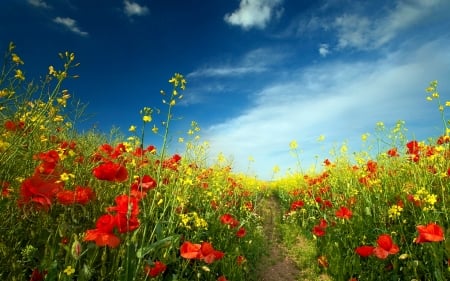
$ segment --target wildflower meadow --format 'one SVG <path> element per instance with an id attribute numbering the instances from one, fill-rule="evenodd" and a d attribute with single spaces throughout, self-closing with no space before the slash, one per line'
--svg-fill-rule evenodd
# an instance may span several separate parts
<path id="1" fill-rule="evenodd" d="M 424 94 L 424 99 L 437 104 L 443 126 L 443 133 L 426 141 L 409 139 L 405 135 L 405 124 L 400 121 L 391 129 L 378 122 L 376 142 L 382 152 L 349 155 L 344 152 L 323 161 L 323 170 L 305 173 L 299 171 L 268 182 L 234 172 L 232 164 L 220 156 L 212 163 L 207 160 L 208 144 L 200 141 L 200 125 L 193 121 L 183 137 L 186 151 L 173 154 L 170 145 L 173 115 L 187 85 L 186 79 L 178 72 L 168 79 L 168 89 L 161 91 L 161 101 L 167 113 L 162 123 L 154 121 L 159 113 L 153 103 L 139 111 L 141 124 L 131 124 L 128 131 L 103 134 L 93 130 L 81 133 L 75 129 L 77 120 L 82 117 L 84 107 L 81 102 L 74 101 L 63 83 L 69 79 L 76 79 L 77 61 L 73 52 L 60 52 L 61 66 L 50 65 L 39 84 L 25 76 L 22 68 L 24 63 L 14 43 L 7 46 L 0 74 L 0 280 L 7 280 L 243 280 L 258 280 L 258 266 L 266 252 L 267 238 L 264 234 L 261 201 L 270 198 L 280 203 L 280 224 L 287 226 L 292 235 L 305 238 L 314 245 L 314 257 L 308 265 L 318 274 L 325 273 L 333 280 L 450 280 L 450 245 L 448 241 L 450 164 L 450 131 L 444 113 L 450 102 L 441 101 L 436 80 L 431 82 Z M 294 141 L 290 144 L 292 154 L 298 158 L 297 145 Z M 161 145 L 157 147 L 149 143 L 155 136 L 161 139 Z"/>

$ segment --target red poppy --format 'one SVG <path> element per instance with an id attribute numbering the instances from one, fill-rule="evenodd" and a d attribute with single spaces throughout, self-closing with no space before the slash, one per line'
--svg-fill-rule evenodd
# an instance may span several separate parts
<path id="1" fill-rule="evenodd" d="M 317 226 L 314 226 L 312 231 L 314 235 L 318 236 L 319 237 L 323 236 L 327 233 L 326 232 L 325 228 L 319 226 L 319 225 L 315 225 Z"/>
<path id="2" fill-rule="evenodd" d="M 391 157 L 398 157 L 399 155 L 397 149 L 398 148 L 392 148 L 387 151 L 387 155 Z"/>
<path id="3" fill-rule="evenodd" d="M 194 244 L 188 241 L 186 241 L 181 245 L 180 249 L 180 253 L 181 257 L 188 259 L 194 259 L 198 258 L 201 254 L 200 252 L 201 246 L 201 244 Z"/>
<path id="4" fill-rule="evenodd" d="M 70 190 L 64 190 L 57 193 L 56 197 L 59 203 L 63 205 L 79 204 L 84 205 L 88 203 L 89 201 L 93 199 L 94 195 L 94 193 L 92 189 L 88 187 L 85 187 L 77 186 L 74 191 Z"/>
<path id="5" fill-rule="evenodd" d="M 52 202 L 55 197 L 57 193 L 61 191 L 63 187 L 63 183 L 59 183 L 52 180 L 48 180 L 44 179 L 41 175 L 36 174 L 32 177 L 24 180 L 21 185 L 20 190 L 20 197 L 18 202 L 19 206 L 23 206 L 24 204 L 33 203 L 37 204 L 37 206 L 42 208 L 47 209 L 51 206 Z"/>
<path id="6" fill-rule="evenodd" d="M 41 271 L 39 269 L 35 268 L 35 270 L 34 268 L 30 277 L 30 281 L 43 281 L 45 278 L 47 274 L 47 270 Z"/>
<path id="7" fill-rule="evenodd" d="M 350 219 L 352 216 L 352 211 L 351 211 L 347 208 L 343 206 L 341 208 L 335 212 L 336 217 L 344 219 Z"/>
<path id="8" fill-rule="evenodd" d="M 374 246 L 364 245 L 356 248 L 355 251 L 359 256 L 363 257 L 367 257 L 373 254 Z"/>
<path id="9" fill-rule="evenodd" d="M 419 225 L 416 227 L 419 233 L 418 237 L 416 238 L 414 242 L 416 243 L 435 242 L 439 242 L 444 240 L 444 232 L 442 227 L 437 224 L 433 223 L 429 223 L 429 224 L 425 226 L 423 225 Z"/>
<path id="10" fill-rule="evenodd" d="M 147 192 L 148 191 L 155 188 L 157 185 L 157 183 L 155 179 L 148 175 L 144 175 L 141 180 L 141 178 L 139 177 L 133 182 L 131 186 L 131 190 Z"/>
<path id="11" fill-rule="evenodd" d="M 374 248 L 373 253 L 377 258 L 383 259 L 387 258 L 389 254 L 395 254 L 399 252 L 399 248 L 398 245 L 394 244 L 390 235 L 386 234 L 383 234 L 379 236 L 377 240 L 377 244 L 378 246 Z"/>
<path id="12" fill-rule="evenodd" d="M 107 211 L 112 212 L 117 212 L 118 214 L 125 215 L 137 216 L 140 212 L 137 198 L 131 196 L 125 195 L 119 195 L 115 197 L 116 206 L 109 207 L 108 206 Z"/>
<path id="13" fill-rule="evenodd" d="M 244 227 L 240 227 L 236 233 L 236 235 L 238 238 L 242 238 L 246 235 L 246 231 Z"/>
<path id="14" fill-rule="evenodd" d="M 371 173 L 375 173 L 377 170 L 377 162 L 373 161 L 374 160 L 369 160 L 367 163 L 367 170 Z"/>
<path id="15" fill-rule="evenodd" d="M 222 215 L 220 218 L 221 223 L 226 225 L 230 225 L 233 228 L 239 225 L 239 221 L 235 219 L 232 215 L 227 213 L 227 214 Z"/>
<path id="16" fill-rule="evenodd" d="M 227 278 L 223 275 L 219 277 L 218 276 L 217 281 L 228 281 L 228 279 L 225 279 Z"/>
<path id="17" fill-rule="evenodd" d="M 223 252 L 216 250 L 215 250 L 209 242 L 203 242 L 201 245 L 201 258 L 199 259 L 203 259 L 206 263 L 210 264 L 217 260 L 219 260 L 223 258 L 224 254 Z"/>
<path id="18" fill-rule="evenodd" d="M 152 277 L 156 277 L 164 272 L 167 268 L 167 266 L 163 263 L 159 261 L 155 261 L 153 264 L 153 266 L 147 265 L 145 266 L 144 270 L 147 276 Z"/>
<path id="19" fill-rule="evenodd" d="M 108 162 L 101 164 L 93 169 L 93 174 L 96 178 L 100 180 L 115 181 L 120 182 L 124 181 L 128 179 L 128 173 L 127 169 L 123 166 L 119 164 L 112 162 Z"/>
<path id="20" fill-rule="evenodd" d="M 108 246 L 111 248 L 116 248 L 120 243 L 120 239 L 115 235 L 113 233 L 105 232 L 99 229 L 89 229 L 91 230 L 87 230 L 85 234 L 84 241 L 95 241 L 96 245 L 100 247 L 104 246 Z"/>
<path id="21" fill-rule="evenodd" d="M 115 217 L 116 221 L 116 225 L 119 232 L 122 233 L 130 232 L 135 230 L 140 227 L 140 222 L 138 218 L 135 216 L 130 216 L 119 214 L 118 213 Z"/>
<path id="22" fill-rule="evenodd" d="M 292 202 L 290 207 L 290 211 L 295 211 L 295 210 L 303 207 L 304 206 L 304 202 L 302 200 L 299 200 Z"/>

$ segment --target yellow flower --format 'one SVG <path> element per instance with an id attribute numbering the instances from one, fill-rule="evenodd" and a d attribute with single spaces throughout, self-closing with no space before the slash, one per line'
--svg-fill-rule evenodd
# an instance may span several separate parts
<path id="1" fill-rule="evenodd" d="M 151 116 L 147 115 L 143 116 L 142 120 L 147 123 L 152 121 L 152 120 Z"/>
<path id="2" fill-rule="evenodd" d="M 14 53 L 10 56 L 12 56 L 12 60 L 14 63 L 23 65 L 24 63 L 21 59 L 17 54 Z"/>
<path id="3" fill-rule="evenodd" d="M 68 265 L 64 271 L 65 274 L 69 276 L 75 273 L 75 269 L 71 266 L 69 264 L 69 267 Z"/>
<path id="4" fill-rule="evenodd" d="M 294 140 L 292 140 L 289 145 L 290 149 L 294 150 L 297 149 L 298 145 L 296 141 Z"/>
<path id="5" fill-rule="evenodd" d="M 152 132 L 156 134 L 157 132 L 158 134 L 158 126 L 157 128 L 155 124 L 152 129 Z"/>
<path id="6" fill-rule="evenodd" d="M 19 69 L 15 70 L 16 74 L 13 76 L 16 78 L 20 80 L 25 80 L 25 78 L 22 71 Z"/>
<path id="7" fill-rule="evenodd" d="M 129 131 L 131 132 L 135 132 L 136 130 L 136 126 L 132 125 L 129 127 Z"/>
<path id="8" fill-rule="evenodd" d="M 56 74 L 56 71 L 55 71 L 53 66 L 49 66 L 48 70 L 49 68 L 49 74 L 52 75 Z"/>
<path id="9" fill-rule="evenodd" d="M 184 138 L 180 137 L 179 136 L 178 141 L 179 143 L 183 143 L 184 142 Z"/>

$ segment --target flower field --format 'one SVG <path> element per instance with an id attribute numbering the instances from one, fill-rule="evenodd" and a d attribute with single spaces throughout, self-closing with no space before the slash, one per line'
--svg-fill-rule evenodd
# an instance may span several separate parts
<path id="1" fill-rule="evenodd" d="M 0 280 L 256 280 L 255 271 L 261 258 L 265 253 L 266 238 L 263 233 L 260 206 L 261 199 L 276 196 L 283 209 L 282 223 L 288 225 L 291 232 L 315 242 L 317 259 L 310 266 L 319 273 L 324 272 L 334 280 L 450 280 L 448 232 L 448 189 L 450 181 L 449 147 L 450 143 L 444 111 L 447 104 L 441 102 L 435 81 L 426 90 L 429 101 L 437 103 L 443 119 L 443 135 L 427 142 L 405 139 L 401 121 L 390 132 L 380 123 L 378 129 L 389 134 L 389 146 L 384 153 L 372 156 L 366 153 L 352 160 L 348 155 L 325 161 L 323 171 L 309 174 L 295 173 L 271 182 L 265 182 L 233 172 L 232 167 L 220 157 L 212 164 L 206 162 L 207 145 L 198 142 L 199 125 L 193 121 L 187 131 L 185 153 L 169 154 L 169 141 L 172 113 L 186 86 L 186 79 L 179 73 L 169 79 L 170 91 L 164 92 L 163 104 L 168 112 L 161 128 L 153 120 L 158 111 L 146 106 L 140 112 L 142 124 L 131 124 L 126 136 L 117 133 L 109 136 L 92 131 L 80 134 L 74 128 L 74 123 L 82 113 L 82 107 L 71 99 L 70 90 L 63 87 L 64 80 L 77 78 L 75 54 L 67 52 L 60 54 L 62 68 L 50 66 L 40 86 L 28 81 L 21 69 L 23 63 L 12 42 L 8 47 L 0 76 L 0 217 Z M 162 144 L 158 147 L 147 143 L 146 134 L 161 136 Z M 294 153 L 297 146 L 290 145 Z"/>

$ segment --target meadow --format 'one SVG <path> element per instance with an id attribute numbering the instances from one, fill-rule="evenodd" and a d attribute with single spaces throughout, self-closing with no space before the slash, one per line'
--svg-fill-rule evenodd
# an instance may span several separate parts
<path id="1" fill-rule="evenodd" d="M 268 238 L 263 231 L 264 219 L 261 204 L 264 200 L 277 200 L 281 209 L 277 231 L 282 232 L 286 243 L 295 243 L 296 238 L 306 239 L 314 247 L 307 262 L 298 255 L 299 266 L 307 266 L 318 276 L 323 273 L 335 280 L 450 280 L 448 232 L 448 188 L 450 180 L 449 148 L 450 138 L 444 111 L 450 103 L 441 101 L 435 80 L 425 89 L 424 99 L 435 103 L 442 117 L 443 135 L 423 141 L 406 139 L 403 122 L 390 129 L 379 123 L 377 129 L 387 147 L 385 151 L 376 155 L 364 152 L 353 157 L 344 153 L 323 162 L 323 170 L 309 173 L 294 172 L 270 182 L 234 172 L 231 163 L 219 155 L 214 163 L 207 162 L 208 144 L 200 141 L 200 126 L 194 120 L 181 138 L 186 147 L 184 153 L 170 154 L 171 125 L 177 104 L 182 98 L 187 82 L 183 75 L 176 73 L 168 79 L 169 89 L 161 91 L 161 101 L 167 113 L 162 124 L 154 121 L 158 111 L 153 107 L 143 107 L 140 112 L 141 124 L 131 124 L 127 132 L 112 132 L 108 135 L 93 131 L 78 133 L 74 124 L 82 113 L 82 106 L 71 98 L 70 89 L 64 89 L 64 81 L 77 78 L 75 53 L 60 53 L 61 67 L 50 66 L 39 85 L 24 76 L 22 59 L 11 42 L 6 51 L 0 75 L 0 233 L 0 280 L 9 280 L 258 280 L 258 265 L 267 251 Z M 149 144 L 149 136 L 162 138 L 160 147 Z M 294 155 L 298 153 L 296 143 L 292 142 L 289 147 Z"/>

